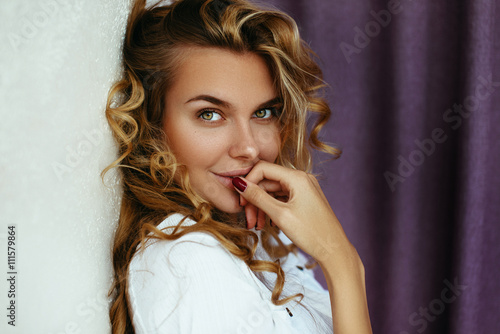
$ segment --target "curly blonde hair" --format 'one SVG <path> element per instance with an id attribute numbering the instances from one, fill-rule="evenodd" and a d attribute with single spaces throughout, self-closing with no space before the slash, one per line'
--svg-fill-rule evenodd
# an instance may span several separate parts
<path id="1" fill-rule="evenodd" d="M 315 56 L 299 35 L 298 29 L 293 19 L 279 11 L 262 9 L 245 0 L 179 0 L 170 5 L 162 6 L 158 3 L 147 9 L 145 0 L 135 0 L 130 13 L 123 48 L 123 78 L 110 88 L 106 110 L 106 116 L 118 147 L 118 159 L 102 171 L 102 176 L 112 168 L 118 168 L 123 186 L 123 193 L 120 214 L 112 251 L 114 272 L 114 280 L 109 294 L 114 299 L 109 313 L 113 334 L 134 333 L 127 291 L 129 265 L 135 253 L 144 246 L 147 239 L 175 240 L 192 231 L 203 231 L 212 235 L 230 252 L 245 262 L 253 272 L 269 271 L 278 275 L 272 291 L 272 302 L 279 306 L 301 294 L 280 299 L 284 284 L 284 274 L 279 263 L 254 259 L 258 238 L 254 232 L 247 230 L 233 217 L 217 211 L 212 205 L 196 193 L 189 184 L 189 176 L 167 145 L 163 128 L 164 95 L 174 79 L 185 50 L 191 47 L 216 47 L 239 53 L 252 52 L 262 57 L 268 66 L 277 92 L 283 103 L 283 111 L 280 117 L 281 148 L 276 164 L 310 172 L 312 162 L 310 148 L 330 153 L 335 159 L 341 152 L 318 139 L 319 132 L 331 115 L 328 103 L 320 96 L 324 85 L 320 68 L 314 60 Z M 282 244 L 277 236 L 278 229 L 267 224 L 261 235 L 264 247 L 270 256 L 277 259 L 286 255 L 294 248 Z M 171 213 L 180 213 L 196 221 L 194 225 L 181 228 L 176 227 L 169 231 L 161 231 L 155 227 Z M 308 134 L 306 119 L 310 112 L 317 115 L 316 122 Z M 174 175 L 182 175 L 175 182 Z"/>

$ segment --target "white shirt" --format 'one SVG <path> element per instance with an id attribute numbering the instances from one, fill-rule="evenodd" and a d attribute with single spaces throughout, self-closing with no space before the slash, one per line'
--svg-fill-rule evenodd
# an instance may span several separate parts
<path id="1" fill-rule="evenodd" d="M 296 255 L 291 253 L 280 261 L 285 274 L 285 285 L 281 298 L 303 292 L 304 297 L 301 303 L 307 307 L 308 311 L 293 300 L 282 306 L 276 306 L 271 301 L 271 292 L 261 280 L 268 280 L 273 288 L 276 275 L 269 272 L 254 274 L 244 262 L 225 249 L 211 234 L 202 232 L 192 232 L 174 241 L 151 239 L 146 249 L 135 254 L 129 268 L 129 283 L 128 292 L 131 305 L 133 325 L 137 334 L 150 333 L 214 334 L 229 333 L 243 334 L 258 333 L 332 333 L 332 323 L 329 293 L 314 278 L 312 270 L 305 269 L 306 258 L 302 254 Z M 184 216 L 174 213 L 158 225 L 158 229 L 177 225 Z M 259 242 L 255 257 L 264 260 L 271 260 Z M 194 220 L 186 219 L 182 225 L 194 224 Z M 289 239 L 281 233 L 280 238 L 289 243 Z"/>

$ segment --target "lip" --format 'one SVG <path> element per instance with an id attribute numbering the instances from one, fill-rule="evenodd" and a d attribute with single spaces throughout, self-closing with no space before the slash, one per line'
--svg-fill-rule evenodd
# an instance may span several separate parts
<path id="1" fill-rule="evenodd" d="M 234 188 L 233 184 L 232 183 L 232 179 L 237 176 L 245 176 L 252 170 L 253 166 L 243 169 L 234 170 L 226 172 L 212 172 L 218 180 L 221 183 L 227 188 L 233 190 Z"/>
<path id="2" fill-rule="evenodd" d="M 225 177 L 245 176 L 252 170 L 253 166 L 243 169 L 240 169 L 227 172 L 219 172 L 215 173 L 214 171 L 214 174 Z"/>

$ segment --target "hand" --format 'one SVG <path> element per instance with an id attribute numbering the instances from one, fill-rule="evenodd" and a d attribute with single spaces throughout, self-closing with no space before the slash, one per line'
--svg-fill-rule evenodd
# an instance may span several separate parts
<path id="1" fill-rule="evenodd" d="M 316 179 L 313 175 L 300 171 L 294 170 L 264 161 L 260 161 L 244 179 L 240 178 L 246 185 L 246 189 L 242 191 L 238 190 L 241 196 L 240 204 L 244 206 L 249 224 L 248 228 L 253 228 L 256 224 L 258 229 L 262 228 L 265 221 L 265 213 L 269 216 L 273 223 L 277 225 L 293 243 L 321 263 L 330 259 L 335 255 L 342 257 L 353 252 L 357 254 L 347 238 L 339 222 L 322 191 Z M 232 183 L 238 183 L 237 179 Z"/>
<path id="2" fill-rule="evenodd" d="M 233 179 L 233 183 L 241 196 L 240 204 L 245 206 L 245 213 L 252 219 L 251 224 L 262 227 L 262 212 L 268 215 L 271 219 L 293 242 L 297 246 L 310 255 L 319 263 L 327 281 L 331 304 L 333 324 L 335 333 L 372 333 L 367 303 L 363 265 L 355 249 L 347 238 L 339 222 L 322 191 L 315 177 L 309 174 L 266 162 L 258 162 L 245 179 L 237 178 Z M 276 198 L 285 198 L 285 203 Z"/>

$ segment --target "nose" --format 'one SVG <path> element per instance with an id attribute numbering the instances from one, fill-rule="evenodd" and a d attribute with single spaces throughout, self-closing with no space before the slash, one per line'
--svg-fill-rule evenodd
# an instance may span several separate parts
<path id="1" fill-rule="evenodd" d="M 257 159 L 260 153 L 260 150 L 256 136 L 256 131 L 252 129 L 251 125 L 247 123 L 235 127 L 232 136 L 232 141 L 230 145 L 229 154 L 232 158 L 236 159 L 252 161 Z"/>

